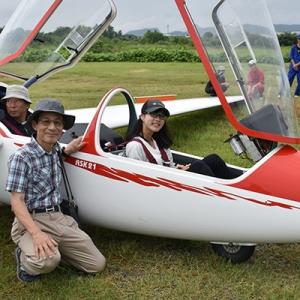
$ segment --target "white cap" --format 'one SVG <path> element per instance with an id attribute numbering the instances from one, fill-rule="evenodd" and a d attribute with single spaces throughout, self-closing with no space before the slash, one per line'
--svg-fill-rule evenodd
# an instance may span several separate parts
<path id="1" fill-rule="evenodd" d="M 252 66 L 256 65 L 256 60 L 252 59 L 248 62 L 249 67 L 250 66 Z"/>

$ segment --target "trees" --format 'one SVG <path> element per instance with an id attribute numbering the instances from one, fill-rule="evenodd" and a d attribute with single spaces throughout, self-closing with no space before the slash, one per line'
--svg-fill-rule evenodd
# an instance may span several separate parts
<path id="1" fill-rule="evenodd" d="M 279 42 L 281 46 L 290 46 L 295 43 L 296 43 L 297 39 L 297 37 L 296 33 L 286 33 L 288 32 L 279 34 L 278 35 Z"/>
<path id="2" fill-rule="evenodd" d="M 108 38 L 110 39 L 122 37 L 122 32 L 121 30 L 117 32 L 114 30 L 113 26 L 110 26 L 110 24 L 103 34 L 103 36 Z"/>
<path id="3" fill-rule="evenodd" d="M 166 41 L 168 38 L 161 33 L 157 31 L 147 31 L 142 39 L 143 44 L 144 43 L 148 43 L 153 44 L 163 41 Z"/>

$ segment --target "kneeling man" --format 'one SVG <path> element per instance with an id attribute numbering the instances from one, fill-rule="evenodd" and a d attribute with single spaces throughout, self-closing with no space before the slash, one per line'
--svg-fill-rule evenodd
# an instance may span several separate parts
<path id="1" fill-rule="evenodd" d="M 15 217 L 12 229 L 12 238 L 16 245 L 17 276 L 21 281 L 30 282 L 39 279 L 41 274 L 49 273 L 57 267 L 61 260 L 86 273 L 94 273 L 101 272 L 105 266 L 105 258 L 96 247 L 89 236 L 79 228 L 75 220 L 71 217 L 62 213 L 60 207 L 62 199 L 61 191 L 62 175 L 58 152 L 58 141 L 64 129 L 69 129 L 74 125 L 75 117 L 64 113 L 64 108 L 58 100 L 46 99 L 38 103 L 34 112 L 28 120 L 35 132 L 30 142 L 19 149 L 10 157 L 8 164 L 8 175 L 6 188 L 11 194 L 11 204 Z M 80 137 L 67 144 L 63 152 L 68 155 L 81 149 L 84 145 Z"/>

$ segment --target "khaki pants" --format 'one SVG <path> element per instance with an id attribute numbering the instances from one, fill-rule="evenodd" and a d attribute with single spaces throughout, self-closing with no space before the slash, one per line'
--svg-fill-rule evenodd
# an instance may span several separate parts
<path id="1" fill-rule="evenodd" d="M 101 272 L 105 266 L 105 258 L 98 250 L 89 236 L 79 228 L 77 223 L 72 217 L 65 215 L 60 212 L 52 212 L 48 213 L 42 213 L 32 214 L 32 218 L 42 231 L 50 235 L 58 244 L 58 249 L 53 257 L 49 257 L 44 260 L 36 256 L 35 255 L 32 239 L 31 235 L 27 232 L 22 224 L 15 218 L 13 224 L 11 233 L 12 239 L 22 250 L 21 259 L 22 268 L 29 274 L 34 275 L 48 273 L 55 269 L 62 260 L 78 269 L 88 273 L 92 273 Z"/>

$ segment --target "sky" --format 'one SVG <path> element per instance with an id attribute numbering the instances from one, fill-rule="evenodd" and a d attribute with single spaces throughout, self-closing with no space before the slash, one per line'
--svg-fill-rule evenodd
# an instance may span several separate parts
<path id="1" fill-rule="evenodd" d="M 117 18 L 111 23 L 115 30 L 122 30 L 123 33 L 133 30 L 147 28 L 157 28 L 162 32 L 170 32 L 178 30 L 183 31 L 185 27 L 179 14 L 174 0 L 114 0 L 118 10 Z M 300 7 L 300 0 L 291 0 L 287 1 L 281 0 L 265 0 L 269 8 L 272 20 L 274 24 L 300 24 L 300 19 L 299 15 Z M 193 11 L 197 12 L 197 24 L 202 27 L 207 27 L 211 25 L 209 18 L 210 13 L 208 8 L 217 2 L 217 0 L 187 0 L 186 4 L 192 3 Z M 2 0 L 0 16 L 0 25 L 3 26 L 10 15 L 14 8 L 21 0 Z M 240 3 L 255 1 L 263 1 L 261 0 L 229 0 L 232 1 L 237 1 Z M 101 2 L 101 0 L 82 0 L 86 3 L 93 2 Z M 36 0 L 25 0 L 29 2 L 36 1 Z M 40 1 L 47 1 L 51 2 L 51 0 L 38 0 Z M 64 0 L 67 1 L 75 1 L 73 0 Z"/>

